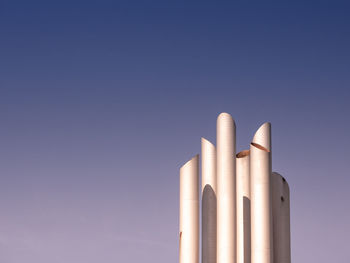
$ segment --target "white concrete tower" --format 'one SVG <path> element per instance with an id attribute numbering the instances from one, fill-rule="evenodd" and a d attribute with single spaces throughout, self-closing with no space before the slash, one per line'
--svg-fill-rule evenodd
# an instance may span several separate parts
<path id="1" fill-rule="evenodd" d="M 199 176 L 198 172 L 199 164 L 199 157 L 198 154 L 180 168 L 180 201 L 179 236 L 180 240 L 179 247 L 179 263 L 199 263 Z"/>
<path id="2" fill-rule="evenodd" d="M 236 202 L 237 212 L 237 263 L 251 263 L 251 249 L 250 245 L 251 243 L 250 239 L 251 237 L 250 210 L 250 150 L 244 150 L 236 155 L 236 190 L 237 198 Z"/>
<path id="3" fill-rule="evenodd" d="M 251 186 L 251 263 L 273 263 L 273 238 L 272 225 L 271 184 L 271 127 L 270 123 L 264 123 L 256 132 L 250 146 L 250 164 Z"/>
<path id="4" fill-rule="evenodd" d="M 236 263 L 236 175 L 235 177 L 236 170 L 235 165 L 236 161 L 235 150 L 236 133 L 235 132 L 235 124 L 231 116 L 226 113 L 221 113 L 217 119 L 217 263 Z"/>
<path id="5" fill-rule="evenodd" d="M 216 254 L 217 244 L 216 240 L 217 236 L 217 203 L 216 190 L 217 186 L 216 169 L 216 150 L 214 145 L 204 138 L 201 138 L 201 155 L 202 187 L 202 263 L 216 263 Z"/>
<path id="6" fill-rule="evenodd" d="M 273 233 L 274 255 L 274 261 L 278 263 L 291 263 L 291 256 L 290 233 L 290 203 L 289 188 L 288 184 L 284 178 L 279 174 L 273 171 L 272 176 L 272 202 L 273 224 Z"/>

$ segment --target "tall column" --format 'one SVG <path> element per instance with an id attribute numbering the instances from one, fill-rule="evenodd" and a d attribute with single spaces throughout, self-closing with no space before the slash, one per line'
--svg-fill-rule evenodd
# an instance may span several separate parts
<path id="1" fill-rule="evenodd" d="M 272 222 L 272 210 L 271 199 L 272 199 L 270 186 L 271 176 L 271 127 L 270 123 L 264 123 L 255 134 L 250 146 L 250 164 L 251 186 L 251 263 L 273 263 L 273 245 Z"/>
<path id="2" fill-rule="evenodd" d="M 180 168 L 180 206 L 179 231 L 180 229 L 179 260 L 180 263 L 199 263 L 199 188 L 199 177 L 198 173 L 199 159 L 198 155 L 197 155 Z"/>
<path id="3" fill-rule="evenodd" d="M 230 115 L 226 113 L 222 113 L 218 116 L 217 123 L 217 263 L 236 263 L 236 196 L 235 157 L 235 138 L 236 138 L 234 121 Z"/>
<path id="4" fill-rule="evenodd" d="M 217 244 L 216 240 L 217 236 L 217 205 L 216 190 L 217 186 L 216 171 L 216 151 L 215 146 L 206 139 L 202 138 L 201 141 L 201 153 L 202 187 L 202 263 L 216 263 L 216 248 Z"/>
<path id="5" fill-rule="evenodd" d="M 272 175 L 272 202 L 273 224 L 273 235 L 274 257 L 274 261 L 280 263 L 291 263 L 290 231 L 290 203 L 289 188 L 288 184 L 284 178 L 280 174 L 273 172 Z"/>
<path id="6" fill-rule="evenodd" d="M 236 155 L 236 177 L 237 207 L 237 263 L 251 263 L 251 246 L 250 238 L 251 233 L 250 214 L 250 150 L 244 150 Z"/>

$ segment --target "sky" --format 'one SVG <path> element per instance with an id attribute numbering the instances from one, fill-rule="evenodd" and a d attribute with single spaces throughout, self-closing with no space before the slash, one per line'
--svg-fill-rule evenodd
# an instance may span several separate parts
<path id="1" fill-rule="evenodd" d="M 267 121 L 272 123 L 272 168 L 287 178 L 291 193 L 292 262 L 347 262 L 350 230 L 349 122 L 350 106 L 350 4 L 346 1 L 145 1 L 2 1 L 0 6 L 0 263 L 94 263 L 131 262 L 174 263 L 178 261 L 178 223 L 179 167 L 200 151 L 200 138 L 204 137 L 215 143 L 216 116 L 221 112 L 229 112 L 235 120 L 237 129 L 237 152 L 248 148 L 254 133 L 261 124 Z"/>

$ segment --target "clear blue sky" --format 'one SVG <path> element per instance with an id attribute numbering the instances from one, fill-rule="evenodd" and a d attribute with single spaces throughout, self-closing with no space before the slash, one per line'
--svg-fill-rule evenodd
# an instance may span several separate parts
<path id="1" fill-rule="evenodd" d="M 1 263 L 62 263 L 131 262 L 174 263 L 178 261 L 178 168 L 200 150 L 200 137 L 205 137 L 215 143 L 215 118 L 222 110 L 233 115 L 237 126 L 237 151 L 246 149 L 256 129 L 265 121 L 272 122 L 273 142 L 273 168 L 288 180 L 291 190 L 292 236 L 292 262 L 347 262 L 350 231 L 349 119 L 350 109 L 350 4 L 346 1 L 295 1 L 263 2 L 243 1 L 232 2 L 207 1 L 1 1 L 0 6 L 0 254 Z"/>

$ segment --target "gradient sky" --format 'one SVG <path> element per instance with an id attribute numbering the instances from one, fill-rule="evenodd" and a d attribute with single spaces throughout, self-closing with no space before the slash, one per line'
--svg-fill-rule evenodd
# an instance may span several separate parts
<path id="1" fill-rule="evenodd" d="M 200 151 L 200 140 L 202 136 L 215 143 L 216 116 L 223 111 L 233 114 L 237 128 L 237 152 L 247 148 L 256 129 L 265 121 L 272 122 L 273 144 L 273 169 L 286 177 L 291 189 L 292 262 L 349 262 L 350 210 L 349 138 L 350 90 L 350 4 L 346 1 L 299 1 L 287 2 L 215 1 L 10 1 L 2 0 L 0 6 L 0 263 L 104 263 L 127 262 L 174 263 L 178 261 L 178 171 L 180 166 Z"/>

